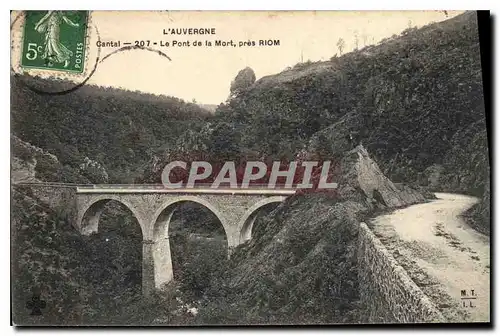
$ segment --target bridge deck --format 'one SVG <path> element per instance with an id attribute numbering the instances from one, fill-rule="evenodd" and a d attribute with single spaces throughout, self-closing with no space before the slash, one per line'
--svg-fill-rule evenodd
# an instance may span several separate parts
<path id="1" fill-rule="evenodd" d="M 145 193 L 149 194 L 154 193 L 177 194 L 214 194 L 265 195 L 294 195 L 297 189 L 287 188 L 277 188 L 273 189 L 260 186 L 252 186 L 248 188 L 230 188 L 226 187 L 222 188 L 212 188 L 205 186 L 196 186 L 193 188 L 187 188 L 169 189 L 162 185 L 94 185 L 90 186 L 76 186 L 76 193 L 93 193 L 97 194 L 110 193 L 114 194 L 119 193 L 129 194 L 130 193 Z"/>
<path id="2" fill-rule="evenodd" d="M 270 188 L 266 185 L 250 185 L 249 188 L 231 188 L 227 186 L 219 188 L 211 188 L 211 184 L 199 184 L 192 188 L 188 188 L 170 189 L 161 184 L 95 184 L 91 185 L 53 182 L 20 182 L 14 184 L 21 186 L 39 186 L 63 188 L 76 188 L 76 193 L 83 194 L 133 194 L 140 193 L 149 194 L 154 193 L 177 194 L 212 194 L 267 195 L 292 195 L 296 193 L 297 187 L 286 188 L 282 185 L 276 185 L 275 188 Z"/>

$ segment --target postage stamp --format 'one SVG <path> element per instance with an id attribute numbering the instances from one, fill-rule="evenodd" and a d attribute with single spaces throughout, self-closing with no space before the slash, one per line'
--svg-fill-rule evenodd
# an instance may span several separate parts
<path id="1" fill-rule="evenodd" d="M 23 49 L 21 57 L 21 66 L 24 68 L 31 68 L 46 69 L 82 73 L 85 68 L 86 36 L 88 24 L 88 11 L 65 11 L 52 10 L 48 11 L 27 11 L 25 20 L 23 42 Z"/>

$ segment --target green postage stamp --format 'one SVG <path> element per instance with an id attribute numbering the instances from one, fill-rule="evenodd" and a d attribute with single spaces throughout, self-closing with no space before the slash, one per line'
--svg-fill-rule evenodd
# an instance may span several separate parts
<path id="1" fill-rule="evenodd" d="M 27 11 L 24 28 L 23 43 L 23 47 L 21 59 L 21 66 L 25 68 L 32 68 L 56 70 L 79 73 L 83 73 L 85 66 L 86 38 L 88 22 L 88 11 L 62 11 L 52 10 L 50 11 Z"/>

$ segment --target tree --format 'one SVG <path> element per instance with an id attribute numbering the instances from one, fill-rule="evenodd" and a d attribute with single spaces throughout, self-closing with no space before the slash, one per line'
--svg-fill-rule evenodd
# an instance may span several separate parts
<path id="1" fill-rule="evenodd" d="M 339 39 L 337 42 L 336 46 L 338 47 L 339 53 L 341 55 L 342 55 L 344 47 L 345 47 L 345 43 L 344 39 L 340 38 Z"/>
<path id="2" fill-rule="evenodd" d="M 246 67 L 238 72 L 237 76 L 235 78 L 231 83 L 230 90 L 231 96 L 235 96 L 236 95 L 242 91 L 248 88 L 255 83 L 256 79 L 256 77 L 254 71 L 250 67 Z"/>
<path id="3" fill-rule="evenodd" d="M 356 30 L 354 33 L 354 40 L 355 50 L 358 50 L 359 46 L 359 40 L 358 33 Z"/>
<path id="4" fill-rule="evenodd" d="M 362 35 L 363 41 L 363 46 L 367 46 L 368 36 L 365 34 Z"/>

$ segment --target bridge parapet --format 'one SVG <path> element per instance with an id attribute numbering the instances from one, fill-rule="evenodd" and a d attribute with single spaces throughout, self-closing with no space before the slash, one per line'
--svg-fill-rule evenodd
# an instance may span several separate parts
<path id="1" fill-rule="evenodd" d="M 238 195 L 281 195 L 288 196 L 296 193 L 296 188 L 286 188 L 282 187 L 274 188 L 267 188 L 263 185 L 255 185 L 248 188 L 211 188 L 210 185 L 199 185 L 194 188 L 179 188 L 175 189 L 167 188 L 162 185 L 137 185 L 129 184 L 127 185 L 94 185 L 78 186 L 76 187 L 77 193 L 104 194 L 104 193 L 129 194 L 196 194 L 215 194 Z"/>

